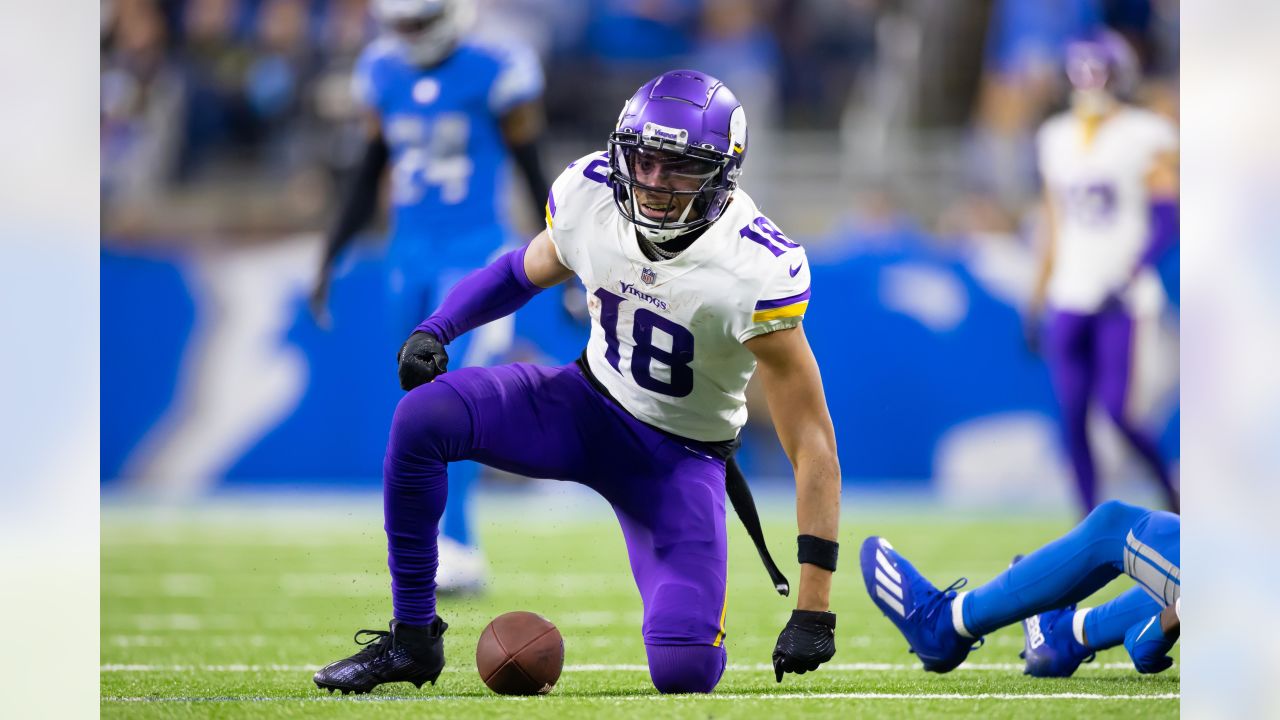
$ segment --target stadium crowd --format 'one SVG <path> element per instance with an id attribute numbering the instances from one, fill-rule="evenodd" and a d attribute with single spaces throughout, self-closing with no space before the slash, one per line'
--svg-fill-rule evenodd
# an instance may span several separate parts
<path id="1" fill-rule="evenodd" d="M 1134 43 L 1148 76 L 1142 92 L 1145 103 L 1176 116 L 1177 0 L 1052 0 L 1040 3 L 992 0 L 955 3 L 930 0 L 607 0 L 480 0 L 477 33 L 528 46 L 540 55 L 548 81 L 545 100 L 551 143 L 570 146 L 550 160 L 573 157 L 608 132 L 620 98 L 655 71 L 676 66 L 699 67 L 739 89 L 759 140 L 777 132 L 777 142 L 756 142 L 760 155 L 798 168 L 757 174 L 755 186 L 772 181 L 783 203 L 834 175 L 842 193 L 827 215 L 848 209 L 874 219 L 896 205 L 944 231 L 1009 231 L 1037 192 L 1032 133 L 1043 117 L 1066 104 L 1061 52 L 1069 38 L 1106 23 Z M 102 0 L 101 136 L 104 237 L 163 236 L 168 240 L 213 234 L 241 237 L 318 228 L 327 218 L 335 188 L 357 160 L 362 134 L 349 80 L 360 49 L 377 33 L 366 0 Z M 756 188 L 766 201 L 773 187 Z"/>

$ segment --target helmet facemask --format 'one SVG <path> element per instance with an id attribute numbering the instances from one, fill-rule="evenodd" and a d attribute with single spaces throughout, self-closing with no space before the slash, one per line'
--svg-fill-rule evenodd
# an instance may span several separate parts
<path id="1" fill-rule="evenodd" d="M 653 243 L 663 243 L 712 224 L 721 217 L 735 192 L 747 151 L 747 130 L 745 114 L 738 100 L 718 79 L 694 70 L 672 70 L 650 80 L 625 102 L 608 142 L 610 175 L 608 180 L 618 211 L 660 255 L 663 251 Z"/>
<path id="2" fill-rule="evenodd" d="M 1072 87 L 1072 106 L 1085 115 L 1099 116 L 1107 114 L 1135 90 L 1140 74 L 1140 69 L 1135 55 L 1125 40 L 1117 34 L 1108 32 L 1093 40 L 1080 41 L 1069 44 L 1066 49 L 1066 73 Z"/>
<path id="3" fill-rule="evenodd" d="M 610 138 L 610 168 L 616 203 L 623 216 L 651 241 L 664 242 L 714 221 L 721 213 L 732 189 L 725 179 L 729 172 L 727 161 L 718 152 L 691 148 L 684 148 L 661 142 L 642 142 L 638 133 L 617 132 Z"/>

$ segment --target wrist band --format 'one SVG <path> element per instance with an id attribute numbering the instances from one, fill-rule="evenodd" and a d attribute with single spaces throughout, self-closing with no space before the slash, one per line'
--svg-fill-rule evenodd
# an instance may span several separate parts
<path id="1" fill-rule="evenodd" d="M 810 535 L 799 535 L 797 539 L 798 543 L 798 561 L 802 564 L 811 564 L 832 572 L 836 571 L 839 543 Z"/>
<path id="2" fill-rule="evenodd" d="M 791 622 L 807 621 L 813 624 L 822 625 L 830 628 L 834 630 L 836 627 L 836 617 L 835 613 L 828 611 L 812 611 L 796 609 L 792 611 Z"/>

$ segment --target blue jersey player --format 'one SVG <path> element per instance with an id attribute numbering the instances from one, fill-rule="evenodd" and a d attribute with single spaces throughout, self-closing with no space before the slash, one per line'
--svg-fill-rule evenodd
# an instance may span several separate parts
<path id="1" fill-rule="evenodd" d="M 385 33 L 366 48 L 355 68 L 355 94 L 368 112 L 369 142 L 329 238 L 311 304 L 316 320 L 327 325 L 326 306 L 334 260 L 374 213 L 384 169 L 388 167 L 393 220 L 387 260 L 390 326 L 397 343 L 462 276 L 488 263 L 509 237 L 502 211 L 504 177 L 509 157 L 523 173 L 537 208 L 542 205 L 549 187 L 540 167 L 536 142 L 542 127 L 541 95 L 544 85 L 539 64 L 530 53 L 493 47 L 467 38 L 466 33 L 474 8 L 469 0 L 377 0 L 373 10 Z M 466 503 L 479 467 L 466 462 L 450 473 L 450 502 L 443 520 L 441 589 L 461 591 L 478 589 L 484 583 L 484 562 L 467 524 Z M 482 365 L 509 347 L 513 325 L 510 318 L 458 343 L 452 350 L 457 366 Z"/>
<path id="2" fill-rule="evenodd" d="M 966 582 L 963 578 L 941 592 L 883 538 L 870 536 L 863 544 L 860 559 L 866 588 L 875 604 L 896 625 L 928 671 L 945 673 L 960 665 L 983 635 L 1022 620 L 1025 638 L 1025 673 L 1040 677 L 1067 677 L 1097 651 L 1124 644 L 1139 673 L 1158 673 L 1172 666 L 1168 653 L 1180 634 L 1180 517 L 1111 500 L 1095 508 L 1074 530 L 1016 561 L 995 579 L 971 591 L 959 592 Z M 1075 607 L 1121 574 L 1129 576 L 1136 585 L 1111 601 L 1094 608 Z"/>

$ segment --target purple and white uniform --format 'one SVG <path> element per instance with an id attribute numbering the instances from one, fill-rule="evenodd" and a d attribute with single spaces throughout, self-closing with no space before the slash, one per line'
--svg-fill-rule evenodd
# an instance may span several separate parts
<path id="1" fill-rule="evenodd" d="M 708 186 L 701 236 L 674 258 L 651 262 L 640 250 L 636 226 L 621 214 L 606 154 L 591 154 L 570 165 L 554 183 L 547 207 L 548 234 L 562 263 L 582 279 L 590 296 L 591 335 L 581 363 L 554 368 L 522 364 L 451 371 L 409 392 L 397 407 L 384 466 L 386 530 L 396 619 L 413 625 L 429 623 L 435 615 L 436 523 L 445 505 L 447 464 L 466 459 L 525 476 L 576 481 L 594 489 L 612 505 L 626 540 L 631 568 L 644 605 L 643 635 L 654 685 L 663 692 L 710 692 L 725 668 L 727 550 L 724 463 L 746 418 L 744 390 L 756 364 L 743 343 L 755 336 L 799 325 L 809 301 L 809 270 L 803 249 L 778 230 L 735 183 L 747 142 L 740 104 L 719 81 L 699 73 L 675 70 L 643 86 L 627 107 L 666 107 L 665 128 L 676 127 L 720 161 L 720 184 Z M 524 249 L 510 253 L 462 282 L 435 314 L 418 327 L 447 343 L 470 327 L 513 311 L 538 290 L 524 273 Z M 649 142 L 647 129 L 623 138 Z M 630 134 L 620 118 L 618 135 Z"/>
<path id="2" fill-rule="evenodd" d="M 808 304 L 810 275 L 804 250 L 781 233 L 741 188 L 721 216 L 687 251 L 668 261 L 648 261 L 636 240 L 634 226 L 617 212 L 612 191 L 603 181 L 609 165 L 605 153 L 595 153 L 575 161 L 553 184 L 547 212 L 548 230 L 562 264 L 574 271 L 586 286 L 592 322 L 586 357 L 595 376 L 632 416 L 674 434 L 702 441 L 733 440 L 747 420 L 745 389 L 756 362 L 742 343 L 763 333 L 798 325 Z"/>
<path id="3" fill-rule="evenodd" d="M 1162 293 L 1158 278 L 1150 268 L 1144 268 L 1132 282 L 1125 286 L 1147 248 L 1151 236 L 1150 205 L 1145 179 L 1159 153 L 1177 150 L 1177 130 L 1170 121 L 1152 112 L 1124 105 L 1099 125 L 1091 139 L 1084 121 L 1071 111 L 1047 119 L 1037 136 L 1040 171 L 1056 209 L 1054 269 L 1047 295 L 1053 308 L 1080 314 L 1096 313 L 1122 286 L 1126 288 L 1117 298 L 1133 313 L 1148 314 L 1159 309 Z"/>
<path id="4" fill-rule="evenodd" d="M 1152 439 L 1128 415 L 1135 320 L 1154 315 L 1163 304 L 1163 291 L 1154 270 L 1142 263 L 1152 241 L 1152 208 L 1145 180 L 1159 154 L 1177 149 L 1177 131 L 1171 122 L 1149 111 L 1122 105 L 1090 133 L 1084 121 L 1070 111 L 1047 120 L 1037 136 L 1040 167 L 1047 193 L 1056 208 L 1053 271 L 1046 294 L 1050 310 L 1046 332 L 1046 355 L 1055 391 L 1061 407 L 1064 437 L 1086 512 L 1097 505 L 1096 470 L 1086 434 L 1089 403 L 1095 397 L 1154 473 L 1173 502 L 1172 481 Z"/>

